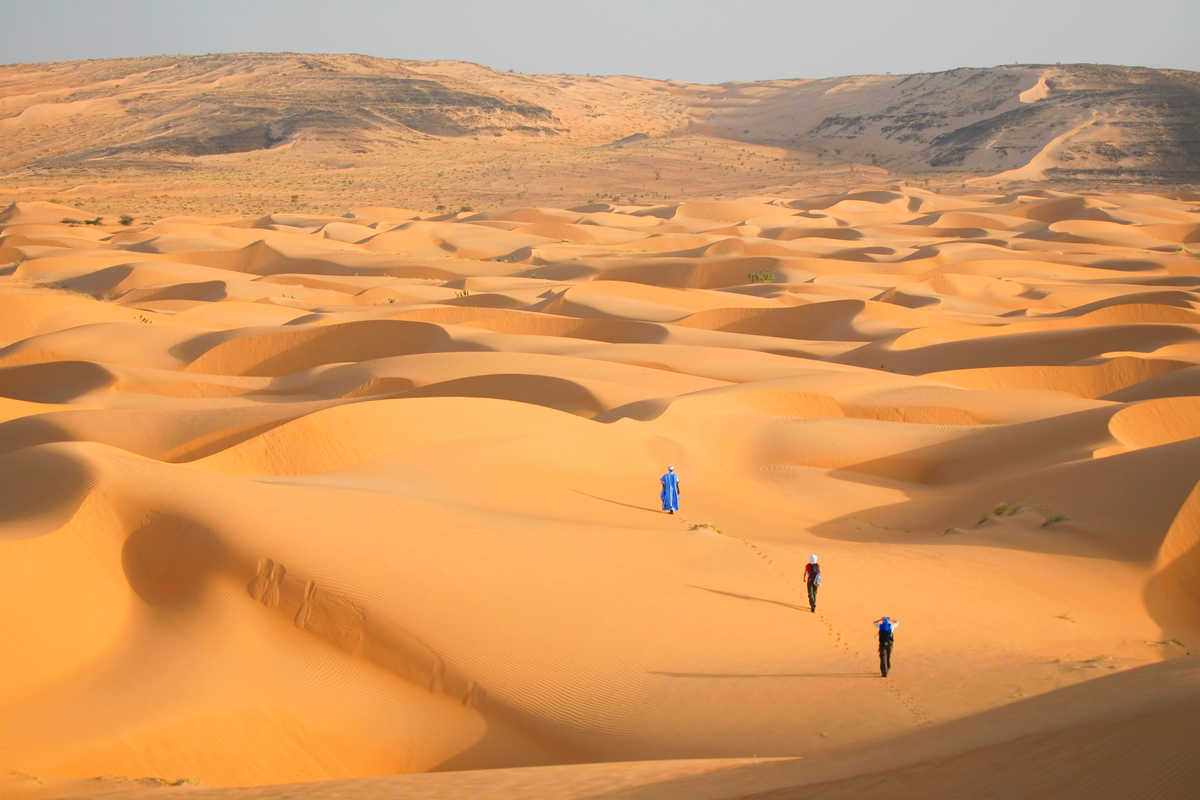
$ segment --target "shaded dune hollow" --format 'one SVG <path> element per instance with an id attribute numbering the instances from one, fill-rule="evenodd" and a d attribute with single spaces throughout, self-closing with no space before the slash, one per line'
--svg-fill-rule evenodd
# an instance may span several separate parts
<path id="1" fill-rule="evenodd" d="M 0 796 L 18 798 L 184 796 L 201 800 L 411 797 L 830 797 L 946 796 L 993 784 L 996 763 L 1020 763 L 1012 792 L 1032 797 L 1103 797 L 1142 788 L 1158 797 L 1187 797 L 1195 789 L 1200 609 L 1200 207 L 1193 201 L 1147 195 L 941 194 L 899 183 L 830 196 L 429 213 L 373 207 L 334 216 L 180 217 L 135 226 L 51 203 L 16 203 L 0 215 L 0 636 L 13 656 L 0 662 Z M 900 619 L 890 674 L 881 676 L 873 619 Z M 680 484 L 678 514 L 663 514 L 660 478 L 672 466 Z M 1054 83 L 1035 73 L 1013 93 L 1043 103 Z M 803 571 L 817 553 L 823 578 L 813 610 Z"/>

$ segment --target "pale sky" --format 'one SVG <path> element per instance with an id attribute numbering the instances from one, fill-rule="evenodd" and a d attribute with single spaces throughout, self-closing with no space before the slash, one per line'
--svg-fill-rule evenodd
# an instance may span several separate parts
<path id="1" fill-rule="evenodd" d="M 1014 63 L 1088 62 L 1200 70 L 1200 0 L 744 0 L 736 3 L 699 0 L 443 0 L 107 0 L 0 0 L 0 64 L 170 54 L 288 51 L 314 53 L 349 52 L 403 59 L 458 59 L 528 73 L 624 74 L 707 83 L 728 81 L 893 72 L 906 73 Z"/>

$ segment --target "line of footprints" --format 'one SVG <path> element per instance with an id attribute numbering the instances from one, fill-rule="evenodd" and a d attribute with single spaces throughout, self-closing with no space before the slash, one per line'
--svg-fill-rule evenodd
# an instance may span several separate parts
<path id="1" fill-rule="evenodd" d="M 807 605 L 807 588 L 802 581 L 798 584 L 789 572 L 777 566 L 773 557 L 755 542 L 727 533 L 723 533 L 728 537 L 738 541 L 772 569 L 782 574 L 785 583 L 803 597 L 803 602 Z M 816 615 L 824 627 L 827 635 L 836 647 L 848 655 L 853 655 L 856 660 L 873 665 L 877 663 L 875 653 L 866 653 L 856 646 L 852 646 L 823 613 L 819 610 Z M 918 726 L 928 725 L 933 721 L 918 702 L 898 687 L 895 681 L 883 681 L 885 690 L 893 696 L 910 714 Z M 691 524 L 686 518 L 680 518 L 683 522 Z"/>

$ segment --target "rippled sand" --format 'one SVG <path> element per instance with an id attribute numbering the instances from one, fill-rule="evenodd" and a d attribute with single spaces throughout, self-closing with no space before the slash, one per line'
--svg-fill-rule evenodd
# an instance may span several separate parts
<path id="1" fill-rule="evenodd" d="M 1192 750 L 1200 714 L 1200 495 L 1200 207 L 1149 195 L 946 196 L 896 186 L 814 198 L 767 197 L 635 207 L 513 208 L 439 216 L 371 207 L 345 217 L 169 218 L 144 226 L 63 223 L 88 212 L 33 201 L 0 212 L 0 471 L 0 787 L 8 797 L 587 797 L 896 796 L 898 786 L 925 796 L 1108 796 L 1133 788 L 1184 797 L 1200 775 Z M 878 676 L 871 621 L 885 612 L 901 620 L 892 676 Z M 659 512 L 658 477 L 671 464 L 682 477 L 681 514 Z M 808 608 L 801 571 L 815 551 L 826 575 L 815 615 Z M 337 779 L 300 790 L 267 785 Z M 996 763 L 1020 766 L 998 781 Z"/>

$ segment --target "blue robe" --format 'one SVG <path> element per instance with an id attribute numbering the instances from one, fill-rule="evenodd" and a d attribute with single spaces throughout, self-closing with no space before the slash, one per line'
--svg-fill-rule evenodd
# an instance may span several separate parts
<path id="1" fill-rule="evenodd" d="M 661 477 L 662 488 L 661 492 L 662 510 L 667 511 L 677 511 L 679 506 L 678 476 L 672 472 L 668 472 Z"/>

